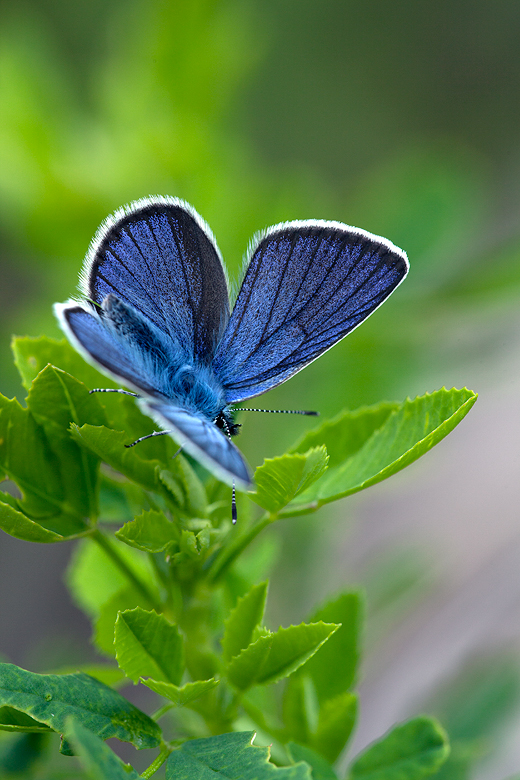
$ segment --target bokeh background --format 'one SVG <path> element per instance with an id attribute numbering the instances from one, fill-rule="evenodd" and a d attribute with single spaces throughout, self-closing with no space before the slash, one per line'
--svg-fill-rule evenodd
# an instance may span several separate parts
<path id="1" fill-rule="evenodd" d="M 361 748 L 398 720 L 425 710 L 439 715 L 455 740 L 454 758 L 443 772 L 445 778 L 499 779 L 520 771 L 520 207 L 520 4 L 514 0 L 403 1 L 287 0 L 19 0 L 0 4 L 0 390 L 24 397 L 8 349 L 11 333 L 59 336 L 50 306 L 73 295 L 82 259 L 99 222 L 122 204 L 149 194 L 169 194 L 189 200 L 210 224 L 233 276 L 253 232 L 284 219 L 336 219 L 386 236 L 407 251 L 412 265 L 408 280 L 365 325 L 264 401 L 270 408 L 316 408 L 325 416 L 383 399 L 398 400 L 447 386 L 469 386 L 481 394 L 477 406 L 449 438 L 405 472 L 316 516 L 289 521 L 262 542 L 274 555 L 269 620 L 272 625 L 298 623 L 325 594 L 351 584 L 366 587 L 368 623 L 361 689 L 361 717 L 353 750 Z M 36 671 L 89 658 L 88 625 L 70 601 L 62 580 L 72 545 L 36 546 L 2 536 L 0 543 L 0 652 L 9 660 Z M 253 465 L 284 450 L 311 420 L 248 416 L 240 444 Z"/>

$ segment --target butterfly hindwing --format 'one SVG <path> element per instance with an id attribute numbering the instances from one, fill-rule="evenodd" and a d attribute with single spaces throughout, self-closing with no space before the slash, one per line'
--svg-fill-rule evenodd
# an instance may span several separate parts
<path id="1" fill-rule="evenodd" d="M 237 447 L 218 429 L 216 425 L 184 409 L 176 407 L 172 404 L 145 400 L 140 401 L 141 410 L 152 417 L 162 428 L 171 430 L 174 439 L 191 455 L 224 481 L 229 483 L 234 481 L 238 487 L 245 489 L 251 487 L 251 478 L 246 462 Z"/>
<path id="2" fill-rule="evenodd" d="M 202 361 L 209 362 L 229 317 L 229 304 L 227 283 L 220 255 L 211 231 L 191 206 L 177 199 L 161 198 L 150 198 L 138 201 L 119 211 L 102 225 L 91 245 L 82 275 L 82 287 L 86 297 L 101 306 L 107 295 L 112 294 L 133 307 L 175 342 L 182 344 L 187 351 Z"/>
<path id="3" fill-rule="evenodd" d="M 226 401 L 231 404 L 260 394 L 283 382 L 317 357 L 350 332 L 376 309 L 400 283 L 408 271 L 406 254 L 383 238 L 337 223 L 308 221 L 282 224 L 269 229 L 252 248 L 250 261 L 229 322 L 214 358 L 214 368 L 225 389 Z"/>

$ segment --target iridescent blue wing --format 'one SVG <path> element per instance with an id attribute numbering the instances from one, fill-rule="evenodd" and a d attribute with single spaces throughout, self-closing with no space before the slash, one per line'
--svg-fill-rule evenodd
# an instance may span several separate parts
<path id="1" fill-rule="evenodd" d="M 138 393 L 145 393 L 151 395 L 160 395 L 153 381 L 156 373 L 147 355 L 137 348 L 135 343 L 119 338 L 113 328 L 108 328 L 104 321 L 88 303 L 71 302 L 63 304 L 55 304 L 54 311 L 69 340 L 81 355 L 96 368 L 114 379 L 132 388 Z"/>
<path id="2" fill-rule="evenodd" d="M 215 424 L 167 402 L 153 401 L 142 399 L 139 403 L 143 411 L 154 418 L 158 425 L 167 430 L 171 431 L 174 439 L 191 455 L 210 471 L 224 481 L 230 484 L 235 483 L 237 487 L 248 489 L 251 485 L 251 478 L 247 464 L 237 447 L 219 430 Z"/>
<path id="3" fill-rule="evenodd" d="M 335 222 L 306 221 L 281 224 L 269 229 L 255 241 L 249 251 L 250 259 L 235 306 L 213 361 L 214 370 L 224 387 L 227 403 L 238 402 L 264 392 L 286 380 L 340 340 L 377 309 L 406 276 L 408 265 L 406 254 L 384 238 Z"/>
<path id="4" fill-rule="evenodd" d="M 189 204 L 177 199 L 155 197 L 139 200 L 120 210 L 105 221 L 94 238 L 85 261 L 81 284 L 85 297 L 100 306 L 109 294 L 130 305 L 175 343 L 182 345 L 185 352 L 205 362 L 210 362 L 229 318 L 229 298 L 225 273 L 215 240 L 207 225 Z"/>

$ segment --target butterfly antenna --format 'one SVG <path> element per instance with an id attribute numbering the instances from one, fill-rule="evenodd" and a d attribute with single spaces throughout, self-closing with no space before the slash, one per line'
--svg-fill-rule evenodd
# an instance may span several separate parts
<path id="1" fill-rule="evenodd" d="M 172 459 L 175 459 L 181 452 L 183 448 L 182 444 L 174 454 L 172 457 Z M 166 433 L 166 432 L 167 431 L 163 432 Z"/>
<path id="2" fill-rule="evenodd" d="M 170 433 L 167 429 L 162 431 L 155 431 L 147 435 L 141 437 L 129 444 L 124 444 L 125 448 L 131 448 L 143 441 L 154 437 L 164 435 Z M 180 450 L 174 454 L 177 455 Z"/>
<path id="3" fill-rule="evenodd" d="M 123 394 L 137 398 L 141 397 L 138 394 L 120 389 L 97 388 L 89 391 L 89 394 L 98 393 L 116 393 Z"/>
<path id="4" fill-rule="evenodd" d="M 319 416 L 320 413 L 316 411 L 300 410 L 281 410 L 265 409 L 251 408 L 237 407 L 232 409 L 235 411 L 259 412 L 270 413 L 275 413 L 296 414 L 308 416 Z"/>

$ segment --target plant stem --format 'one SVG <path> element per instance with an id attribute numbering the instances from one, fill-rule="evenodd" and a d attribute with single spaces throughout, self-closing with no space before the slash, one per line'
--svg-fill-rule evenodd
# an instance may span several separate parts
<path id="1" fill-rule="evenodd" d="M 92 539 L 97 542 L 100 546 L 116 565 L 119 569 L 132 584 L 158 612 L 162 612 L 162 607 L 154 595 L 150 590 L 135 573 L 122 557 L 106 535 L 101 532 L 96 528 L 91 534 Z"/>
<path id="2" fill-rule="evenodd" d="M 277 515 L 266 514 L 255 524 L 247 531 L 233 542 L 219 555 L 211 566 L 207 574 L 208 581 L 215 582 L 221 578 L 234 561 L 265 527 L 277 519 Z"/>
<path id="3" fill-rule="evenodd" d="M 146 780 L 152 776 L 161 766 L 168 757 L 173 749 L 164 743 L 161 746 L 161 752 L 154 761 L 140 776 L 142 778 Z"/>

